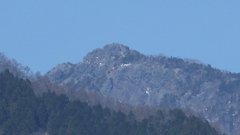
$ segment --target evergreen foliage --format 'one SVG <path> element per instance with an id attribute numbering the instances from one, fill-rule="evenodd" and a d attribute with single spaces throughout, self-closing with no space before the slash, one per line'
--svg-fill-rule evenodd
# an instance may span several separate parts
<path id="1" fill-rule="evenodd" d="M 209 123 L 205 122 L 200 119 L 193 116 L 187 117 L 181 110 L 177 109 L 172 110 L 167 114 L 165 114 L 160 110 L 154 115 L 139 122 L 134 119 L 134 114 L 131 112 L 127 115 L 119 111 L 117 112 L 113 111 L 111 112 L 109 108 L 103 108 L 99 105 L 91 106 L 84 102 L 76 101 L 71 101 L 64 95 L 57 95 L 51 92 L 45 93 L 40 97 L 36 97 L 33 92 L 30 81 L 17 78 L 7 70 L 4 72 L 0 73 L 0 134 L 7 135 L 28 135 L 40 129 L 45 130 L 50 135 L 177 135 L 216 135 L 218 134 L 215 129 L 210 126 Z"/>

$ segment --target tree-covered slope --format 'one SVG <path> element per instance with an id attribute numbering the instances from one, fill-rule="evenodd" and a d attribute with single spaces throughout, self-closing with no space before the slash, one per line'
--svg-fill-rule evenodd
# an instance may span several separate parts
<path id="1" fill-rule="evenodd" d="M 45 93 L 40 97 L 36 97 L 31 87 L 31 82 L 28 80 L 24 80 L 16 77 L 7 70 L 0 74 L 0 134 L 7 135 L 20 135 L 37 134 L 41 131 L 45 131 L 50 135 L 125 135 L 177 135 L 187 135 L 191 134 L 198 135 L 216 135 L 218 134 L 215 129 L 210 126 L 209 123 L 193 116 L 187 117 L 180 109 L 175 109 L 167 112 L 163 112 L 160 110 L 154 115 L 147 118 L 139 122 L 134 119 L 134 115 L 130 113 L 127 115 L 121 112 L 110 111 L 108 108 L 103 108 L 99 105 L 91 106 L 84 102 L 76 101 L 70 101 L 65 95 L 57 95 L 51 92 Z"/>
<path id="2" fill-rule="evenodd" d="M 31 88 L 30 81 L 21 79 L 14 77 L 14 75 L 7 70 L 4 72 L 0 73 L 0 134 L 7 135 L 17 135 L 17 134 L 21 135 L 28 134 L 34 131 L 38 128 L 38 124 L 37 124 L 39 119 L 37 116 L 38 100 L 35 95 Z"/>

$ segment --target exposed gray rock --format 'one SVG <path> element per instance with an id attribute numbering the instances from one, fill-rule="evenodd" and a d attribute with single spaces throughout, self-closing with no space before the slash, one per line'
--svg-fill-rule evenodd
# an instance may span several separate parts
<path id="1" fill-rule="evenodd" d="M 176 58 L 169 58 L 162 56 L 146 56 L 125 46 L 117 44 L 110 44 L 112 45 L 107 45 L 102 49 L 97 49 L 86 55 L 82 62 L 76 64 L 66 63 L 59 65 L 46 74 L 52 82 L 56 83 L 65 87 L 73 87 L 77 90 L 83 89 L 89 91 L 96 91 L 102 94 L 106 97 L 110 97 L 120 101 L 134 105 L 154 105 L 172 108 L 176 107 L 185 108 L 189 108 L 201 114 L 210 122 L 218 123 L 221 130 L 226 133 L 234 135 L 238 135 L 240 128 L 240 90 L 240 75 L 221 71 L 217 69 L 213 69 L 210 65 L 204 65 L 198 62 Z"/>

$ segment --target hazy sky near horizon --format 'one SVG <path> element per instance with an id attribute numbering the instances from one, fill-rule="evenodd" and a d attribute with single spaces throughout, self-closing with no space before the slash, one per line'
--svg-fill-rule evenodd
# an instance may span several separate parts
<path id="1" fill-rule="evenodd" d="M 58 64 L 65 62 L 77 63 L 82 61 L 83 57 L 89 52 L 97 48 L 102 48 L 104 45 L 112 43 L 120 43 L 140 52 L 147 55 L 153 55 L 164 54 L 167 56 L 196 59 L 219 69 L 234 72 L 240 72 L 240 0 L 233 0 L 229 1 L 223 0 L 201 0 L 197 1 L 189 0 L 174 0 L 142 1 L 112 0 L 96 1 L 90 0 L 86 1 L 80 0 L 73 0 L 69 1 L 59 0 L 43 0 L 39 1 L 23 0 L 20 1 L 4 0 L 0 2 L 0 51 L 10 58 L 14 58 L 20 63 L 25 66 L 29 66 L 33 72 L 39 71 L 43 74 L 54 67 Z"/>

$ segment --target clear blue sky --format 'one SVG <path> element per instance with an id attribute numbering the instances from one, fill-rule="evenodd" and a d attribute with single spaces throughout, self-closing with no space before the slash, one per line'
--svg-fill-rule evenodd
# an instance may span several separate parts
<path id="1" fill-rule="evenodd" d="M 197 1 L 191 0 L 150 0 L 146 1 L 140 0 L 131 1 L 127 0 L 106 0 L 102 1 L 84 0 L 72 0 L 68 1 L 62 0 L 23 0 L 19 1 L 7 0 L 0 0 L 0 51 L 6 54 L 9 58 L 13 58 L 22 64 L 31 68 L 34 72 L 39 71 L 43 74 L 55 66 L 60 63 L 66 62 L 79 63 L 86 54 L 96 48 L 101 48 L 105 45 L 111 43 L 120 43 L 140 52 L 149 55 L 165 54 L 167 56 L 196 59 L 220 69 L 235 72 L 240 72 L 240 0 L 201 0 Z"/>

